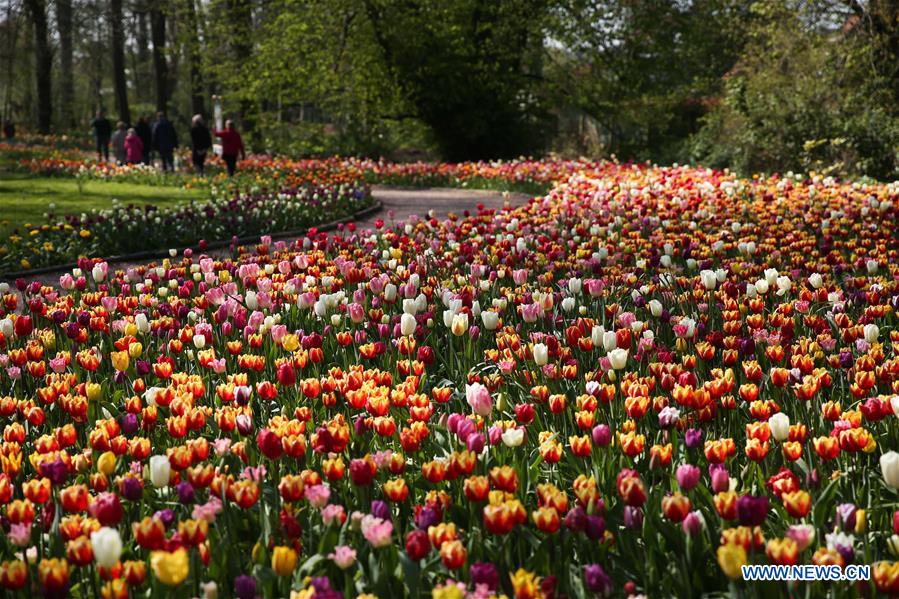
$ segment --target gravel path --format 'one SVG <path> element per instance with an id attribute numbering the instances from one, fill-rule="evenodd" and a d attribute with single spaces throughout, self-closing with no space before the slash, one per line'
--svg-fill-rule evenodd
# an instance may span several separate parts
<path id="1" fill-rule="evenodd" d="M 526 203 L 531 196 L 520 193 L 504 193 L 492 191 L 451 188 L 430 188 L 416 189 L 374 186 L 372 192 L 374 198 L 381 201 L 384 209 L 355 223 L 360 229 L 373 228 L 379 219 L 388 225 L 403 222 L 413 214 L 425 218 L 432 209 L 436 218 L 443 218 L 452 213 L 461 217 L 465 211 L 475 212 L 479 203 L 488 208 L 500 209 L 507 203 L 514 206 Z M 48 285 L 58 284 L 59 276 L 68 270 L 59 271 L 33 276 L 28 280 L 37 280 Z M 111 269 L 124 269 L 138 264 L 126 262 L 109 263 Z M 208 251 L 213 256 L 227 253 L 227 249 Z M 153 263 L 155 260 L 145 260 L 139 264 Z M 294 238 L 281 238 L 281 240 L 290 242 Z"/>

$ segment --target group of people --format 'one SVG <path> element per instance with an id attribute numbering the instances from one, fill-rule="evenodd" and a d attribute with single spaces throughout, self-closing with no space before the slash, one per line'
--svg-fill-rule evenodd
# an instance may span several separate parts
<path id="1" fill-rule="evenodd" d="M 116 123 L 115 130 L 103 110 L 99 110 L 91 123 L 95 138 L 98 161 L 109 161 L 110 145 L 116 164 L 152 164 L 154 151 L 158 154 L 163 172 L 174 170 L 174 151 L 180 145 L 175 127 L 162 111 L 157 114 L 156 121 L 151 125 L 146 118 L 140 117 L 134 127 L 128 127 L 122 120 Z M 243 141 L 232 120 L 227 120 L 224 129 L 210 131 L 200 114 L 193 116 L 190 132 L 192 161 L 197 174 L 204 175 L 207 155 L 212 149 L 212 135 L 221 138 L 221 157 L 226 164 L 229 177 L 235 173 L 238 158 L 246 158 Z"/>

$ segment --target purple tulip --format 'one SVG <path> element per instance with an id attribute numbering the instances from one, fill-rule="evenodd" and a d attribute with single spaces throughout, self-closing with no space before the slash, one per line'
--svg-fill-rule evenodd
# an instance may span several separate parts
<path id="1" fill-rule="evenodd" d="M 188 481 L 183 481 L 177 485 L 177 492 L 179 497 L 179 501 L 183 504 L 193 504 L 195 497 L 195 491 L 192 485 Z"/>
<path id="2" fill-rule="evenodd" d="M 583 531 L 586 527 L 586 512 L 581 506 L 577 506 L 570 509 L 566 515 L 564 521 L 566 527 L 571 530 L 577 532 Z"/>
<path id="3" fill-rule="evenodd" d="M 607 596 L 611 594 L 613 586 L 612 581 L 599 564 L 589 564 L 584 567 L 584 579 L 586 587 L 589 591 L 603 596 Z"/>
<path id="4" fill-rule="evenodd" d="M 641 508 L 632 506 L 625 506 L 624 511 L 624 520 L 626 528 L 641 528 L 643 523 L 643 512 Z"/>
<path id="5" fill-rule="evenodd" d="M 483 433 L 478 432 L 468 435 L 466 442 L 468 450 L 476 454 L 481 453 L 486 445 L 486 440 Z"/>
<path id="6" fill-rule="evenodd" d="M 495 591 L 499 585 L 499 574 L 495 565 L 488 562 L 476 562 L 471 565 L 469 574 L 472 585 L 484 585 L 491 591 Z"/>
<path id="7" fill-rule="evenodd" d="M 246 575 L 241 575 L 235 578 L 234 587 L 235 596 L 239 599 L 254 599 L 256 595 L 256 582 L 253 577 Z"/>
<path id="8" fill-rule="evenodd" d="M 430 507 L 423 507 L 415 516 L 415 522 L 417 527 L 422 530 L 426 530 L 431 526 L 436 526 L 440 521 L 440 516 L 437 510 Z"/>
<path id="9" fill-rule="evenodd" d="M 685 434 L 685 443 L 688 448 L 692 449 L 696 449 L 702 445 L 703 437 L 703 433 L 701 429 L 688 429 Z"/>
<path id="10" fill-rule="evenodd" d="M 389 505 L 385 501 L 381 500 L 373 500 L 371 506 L 371 514 L 375 516 L 384 520 L 391 520 L 391 511 Z"/>
<path id="11" fill-rule="evenodd" d="M 848 531 L 854 531 L 856 526 L 857 514 L 858 509 L 854 504 L 848 503 L 842 503 L 837 506 L 836 511 L 836 526 Z"/>
<path id="12" fill-rule="evenodd" d="M 588 515 L 586 518 L 586 523 L 584 531 L 588 538 L 592 540 L 599 540 L 603 535 L 605 531 L 605 521 L 602 516 L 594 515 Z"/>
<path id="13" fill-rule="evenodd" d="M 765 496 L 761 496 L 743 495 L 737 501 L 737 513 L 738 519 L 743 526 L 760 526 L 766 519 L 769 506 L 769 499 Z"/>

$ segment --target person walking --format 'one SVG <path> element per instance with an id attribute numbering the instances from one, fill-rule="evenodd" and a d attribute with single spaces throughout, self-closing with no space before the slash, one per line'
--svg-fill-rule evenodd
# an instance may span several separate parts
<path id="1" fill-rule="evenodd" d="M 116 129 L 111 138 L 112 153 L 116 163 L 120 165 L 125 164 L 126 160 L 125 137 L 126 139 L 126 126 L 124 122 L 118 121 L 116 125 Z"/>
<path id="2" fill-rule="evenodd" d="M 126 154 L 126 162 L 129 164 L 137 164 L 142 162 L 144 157 L 144 146 L 142 141 L 135 128 L 129 128 L 124 141 L 124 146 Z"/>
<path id="3" fill-rule="evenodd" d="M 196 170 L 200 175 L 204 174 L 207 153 L 212 146 L 212 141 L 209 129 L 205 126 L 202 115 L 198 114 L 193 117 L 190 131 L 192 148 L 192 161 Z"/>
<path id="4" fill-rule="evenodd" d="M 96 112 L 96 116 L 90 124 L 94 131 L 98 161 L 109 161 L 109 147 L 112 130 L 112 126 L 109 120 L 105 116 L 105 111 L 101 109 Z"/>
<path id="5" fill-rule="evenodd" d="M 161 167 L 164 172 L 174 170 L 174 149 L 178 147 L 178 140 L 177 133 L 173 125 L 166 117 L 165 113 L 159 112 L 157 115 L 157 120 L 153 128 L 153 147 L 160 154 L 161 162 Z"/>
<path id="6" fill-rule="evenodd" d="M 138 120 L 134 128 L 137 135 L 142 143 L 142 154 L 139 161 L 147 165 L 151 165 L 152 153 L 152 130 L 148 121 L 147 118 L 142 116 Z"/>
<path id="7" fill-rule="evenodd" d="M 15 136 L 15 127 L 14 123 L 10 120 L 5 120 L 3 123 L 3 134 L 5 138 L 8 143 L 13 143 Z"/>
<path id="8" fill-rule="evenodd" d="M 215 130 L 214 136 L 221 138 L 222 152 L 222 157 L 226 164 L 229 176 L 234 176 L 236 169 L 236 163 L 239 155 L 242 159 L 246 159 L 245 148 L 241 137 L 239 133 L 236 129 L 233 120 L 226 120 L 225 130 Z"/>

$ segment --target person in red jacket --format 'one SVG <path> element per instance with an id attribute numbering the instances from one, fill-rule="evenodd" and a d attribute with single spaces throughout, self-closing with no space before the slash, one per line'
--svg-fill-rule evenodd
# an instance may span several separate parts
<path id="1" fill-rule="evenodd" d="M 215 136 L 221 138 L 222 153 L 222 157 L 226 164 L 229 176 L 233 176 L 235 172 L 238 155 L 242 160 L 246 158 L 245 148 L 241 137 L 235 128 L 233 120 L 226 120 L 225 130 L 217 130 L 213 132 Z"/>

